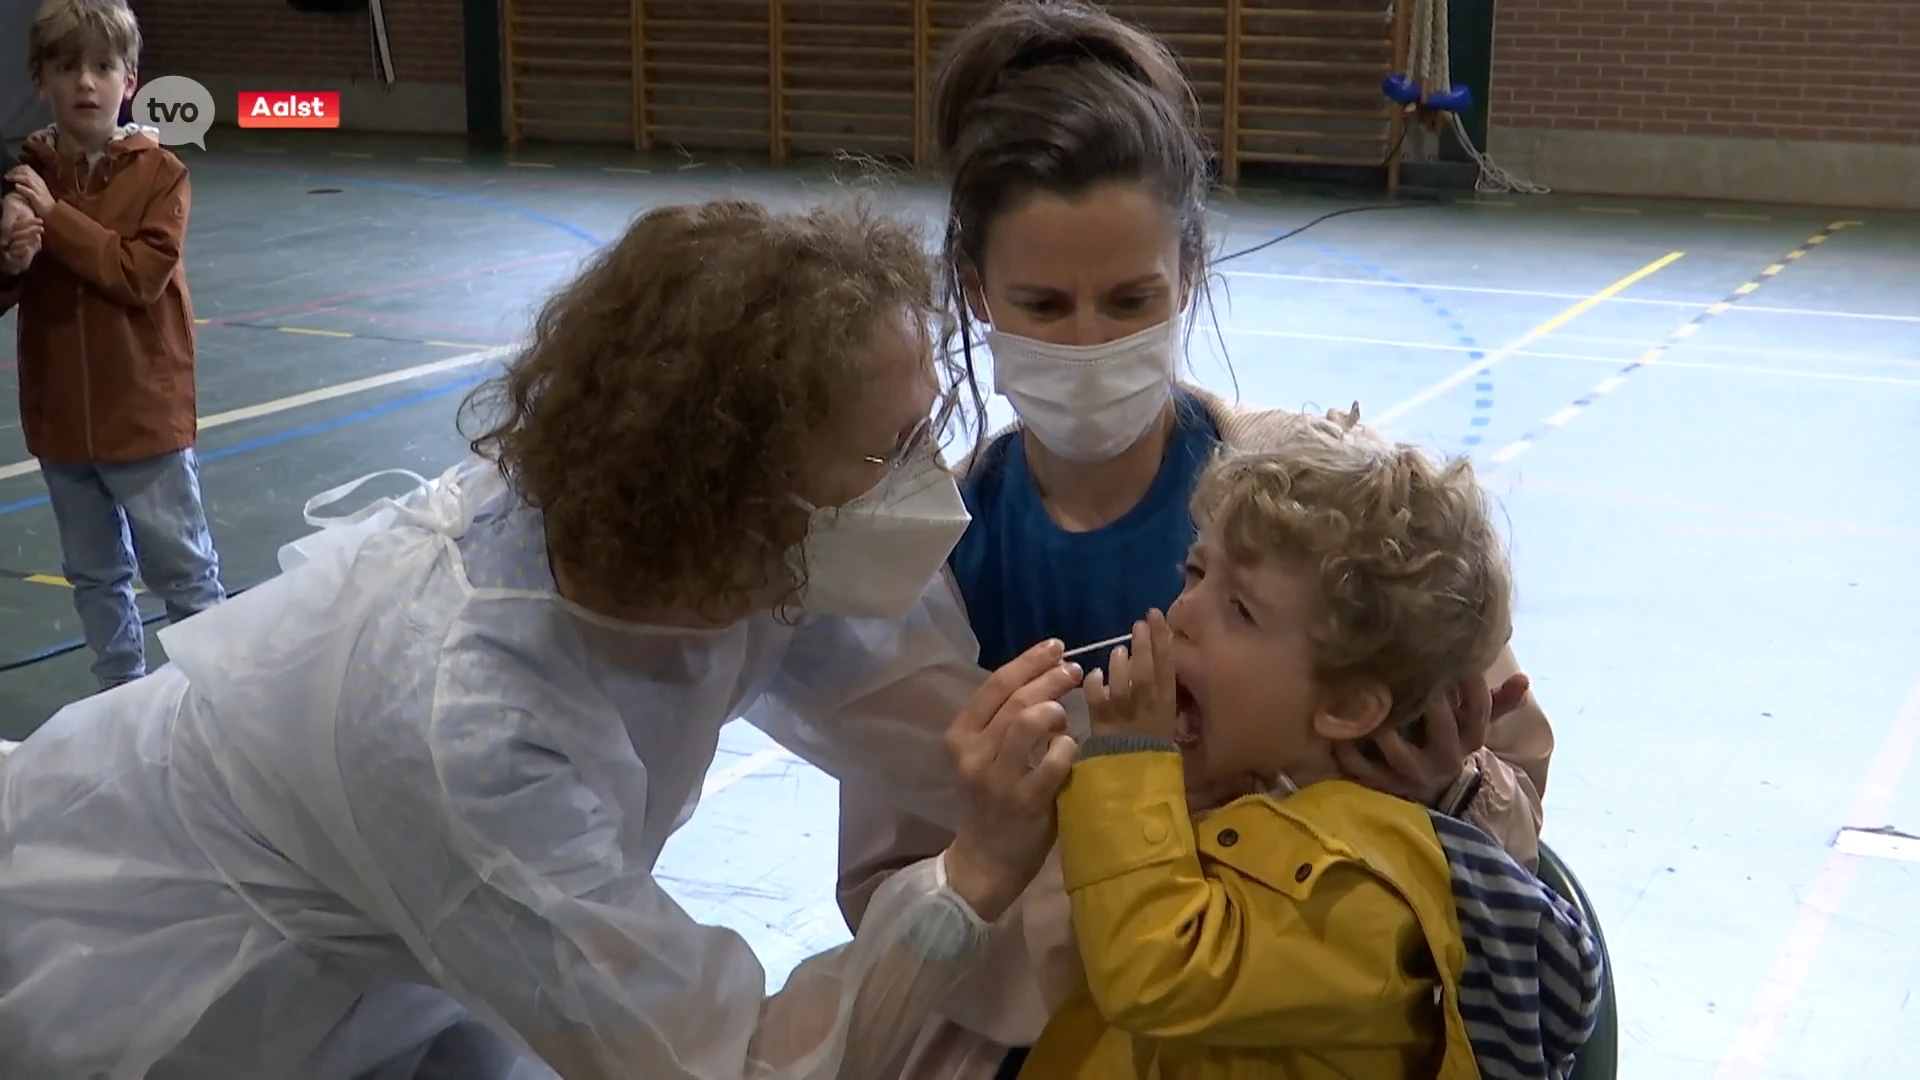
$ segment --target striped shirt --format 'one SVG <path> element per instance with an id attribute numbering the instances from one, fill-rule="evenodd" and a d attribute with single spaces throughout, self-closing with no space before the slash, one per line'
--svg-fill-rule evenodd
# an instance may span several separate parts
<path id="1" fill-rule="evenodd" d="M 1430 816 L 1452 872 L 1452 889 L 1468 959 L 1457 990 L 1459 1010 L 1484 1080 L 1565 1080 L 1575 1055 L 1594 1031 L 1605 975 L 1601 950 L 1594 934 L 1577 909 L 1522 866 L 1475 825 L 1434 812 Z"/>

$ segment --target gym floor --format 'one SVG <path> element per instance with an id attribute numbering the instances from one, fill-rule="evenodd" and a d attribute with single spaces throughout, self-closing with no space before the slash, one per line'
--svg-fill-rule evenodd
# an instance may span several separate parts
<path id="1" fill-rule="evenodd" d="M 1920 216 L 1787 208 L 1449 194 L 1388 212 L 1347 214 L 1219 267 L 1216 334 L 1204 323 L 1191 351 L 1197 380 L 1264 406 L 1347 405 L 1396 434 L 1479 459 L 1507 514 L 1521 593 L 1516 649 L 1559 733 L 1545 831 L 1591 892 L 1613 953 L 1622 1013 L 1623 1076 L 1636 1079 L 1903 1075 L 1920 1059 L 1920 941 L 1910 918 L 1920 903 L 1919 843 L 1869 836 L 1895 858 L 1837 852 L 1841 827 L 1920 831 L 1920 777 L 1910 767 L 1920 729 L 1920 490 L 1914 479 L 1920 423 Z M 847 189 L 825 172 L 779 174 L 722 160 L 532 151 L 515 160 L 425 141 L 221 131 L 210 154 L 188 150 L 196 191 L 188 266 L 200 328 L 203 485 L 229 588 L 272 573 L 278 546 L 306 532 L 301 507 L 312 494 L 380 468 L 435 474 L 462 454 L 453 408 L 521 332 L 544 295 L 643 206 L 733 194 L 788 204 Z M 778 981 L 798 958 L 845 938 L 833 900 L 834 784 L 737 724 L 729 729 L 699 814 L 667 850 L 660 873 L 695 916 L 737 928 Z M 18 739 L 91 686 L 42 484 L 5 408 L 0 463 L 0 735 Z M 1236 251 L 1372 196 L 1297 188 L 1221 200 L 1225 251 Z M 901 179 L 883 197 L 930 219 L 941 205 L 932 187 Z M 0 365 L 14 371 L 10 331 Z M 400 490 L 380 480 L 363 497 Z"/>

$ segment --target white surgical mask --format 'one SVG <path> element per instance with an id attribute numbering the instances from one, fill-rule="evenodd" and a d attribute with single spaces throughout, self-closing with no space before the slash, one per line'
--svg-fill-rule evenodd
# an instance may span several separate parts
<path id="1" fill-rule="evenodd" d="M 1056 345 L 992 330 L 986 336 L 993 355 L 996 392 L 1008 398 L 1020 420 L 1049 451 L 1074 462 L 1098 462 L 1117 456 L 1147 432 L 1166 406 L 1183 345 L 1176 320 L 1172 319 L 1125 337 L 1093 346 Z"/>
<path id="2" fill-rule="evenodd" d="M 800 603 L 807 612 L 854 617 L 903 618 L 937 574 L 971 520 L 952 475 L 929 449 L 903 462 L 870 491 L 839 507 L 812 508 L 807 539 L 796 553 L 804 562 L 807 581 Z"/>

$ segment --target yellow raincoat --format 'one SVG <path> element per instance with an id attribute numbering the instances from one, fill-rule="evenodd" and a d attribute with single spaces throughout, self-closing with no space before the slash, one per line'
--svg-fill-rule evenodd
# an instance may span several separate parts
<path id="1" fill-rule="evenodd" d="M 1119 1077 L 1246 1080 L 1477 1080 L 1479 1074 L 1454 993 L 1467 962 L 1447 858 L 1426 809 L 1343 780 L 1317 783 L 1282 799 L 1246 796 L 1197 822 L 1189 816 L 1179 754 L 1147 751 L 1089 757 L 1078 764 L 1059 801 L 1061 866 L 1086 977 L 1051 1018 L 1021 1072 L 1023 1080 L 1111 1080 Z"/>

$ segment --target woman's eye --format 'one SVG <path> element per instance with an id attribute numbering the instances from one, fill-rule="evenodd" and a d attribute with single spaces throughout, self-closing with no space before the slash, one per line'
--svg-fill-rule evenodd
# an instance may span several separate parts
<path id="1" fill-rule="evenodd" d="M 1254 619 L 1247 605 L 1236 599 L 1231 602 L 1236 614 L 1249 624 L 1254 624 Z"/>

